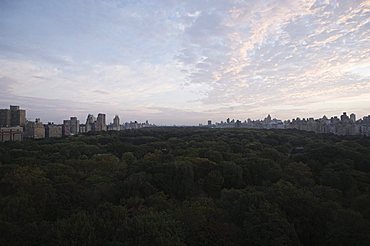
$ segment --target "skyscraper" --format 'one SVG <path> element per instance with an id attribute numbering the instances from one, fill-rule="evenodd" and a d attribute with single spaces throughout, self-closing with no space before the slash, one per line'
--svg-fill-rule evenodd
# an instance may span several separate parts
<path id="1" fill-rule="evenodd" d="M 116 115 L 113 120 L 113 124 L 116 126 L 119 126 L 120 124 L 120 119 L 118 115 Z"/>
<path id="2" fill-rule="evenodd" d="M 120 130 L 120 119 L 118 115 L 116 115 L 113 120 L 113 130 L 118 131 Z"/>
<path id="3" fill-rule="evenodd" d="M 63 136 L 70 136 L 71 134 L 71 121 L 69 120 L 65 120 L 64 119 L 62 128 Z"/>
<path id="4" fill-rule="evenodd" d="M 24 136 L 30 138 L 38 139 L 43 138 L 45 138 L 45 128 L 39 118 L 38 117 L 35 121 L 35 122 L 30 121 L 29 120 L 25 126 L 25 132 Z"/>
<path id="5" fill-rule="evenodd" d="M 341 121 L 347 123 L 345 122 L 349 122 L 350 119 L 349 118 L 347 114 L 345 113 L 347 112 L 343 112 L 343 113 L 340 118 L 341 118 Z"/>
<path id="6" fill-rule="evenodd" d="M 350 117 L 351 122 L 356 122 L 356 116 L 353 112 L 352 114 L 351 112 Z"/>
<path id="7" fill-rule="evenodd" d="M 96 129 L 94 130 L 99 131 L 105 131 L 107 130 L 106 121 L 106 115 L 101 113 L 99 113 L 97 118 L 96 125 Z"/>
<path id="8" fill-rule="evenodd" d="M 0 109 L 0 127 L 9 127 L 11 123 L 11 117 L 10 110 L 8 109 Z"/>
<path id="9" fill-rule="evenodd" d="M 25 125 L 25 110 L 22 110 L 18 107 L 20 106 L 12 106 L 11 104 L 10 108 L 11 126 L 19 126 L 24 127 Z"/>
<path id="10" fill-rule="evenodd" d="M 60 125 L 55 125 L 54 123 L 50 123 L 50 122 L 46 125 L 45 126 L 45 137 L 48 138 L 58 138 L 62 137 L 63 129 L 64 128 Z"/>
<path id="11" fill-rule="evenodd" d="M 77 135 L 79 132 L 79 120 L 77 120 L 77 117 L 70 117 L 70 134 L 73 135 Z"/>
<path id="12" fill-rule="evenodd" d="M 0 109 L 0 127 L 17 126 L 25 127 L 25 121 L 26 111 L 19 108 L 19 106 L 12 106 L 11 104 L 10 109 Z"/>
<path id="13" fill-rule="evenodd" d="M 15 127 L 1 127 L 0 130 L 0 142 L 13 141 L 22 141 L 24 132 L 23 133 L 23 128 L 19 126 Z"/>

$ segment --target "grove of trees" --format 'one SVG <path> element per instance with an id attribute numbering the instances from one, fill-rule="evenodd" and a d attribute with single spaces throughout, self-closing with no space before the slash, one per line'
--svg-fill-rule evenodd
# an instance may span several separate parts
<path id="1" fill-rule="evenodd" d="M 291 130 L 210 129 L 194 128 L 148 128 L 144 129 L 82 135 L 66 138 L 0 143 L 0 245 L 190 245 L 370 245 L 370 138 L 360 137 L 344 137 Z"/>

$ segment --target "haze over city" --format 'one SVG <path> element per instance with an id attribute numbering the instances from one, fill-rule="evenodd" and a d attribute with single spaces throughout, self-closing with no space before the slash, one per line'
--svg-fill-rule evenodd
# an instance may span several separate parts
<path id="1" fill-rule="evenodd" d="M 27 118 L 59 122 L 72 115 L 84 120 L 88 113 L 105 112 L 109 122 L 117 113 L 124 120 L 148 121 L 158 124 L 177 124 L 194 125 L 209 119 L 219 121 L 228 117 L 239 119 L 253 118 L 262 120 L 267 114 L 284 119 L 299 117 L 317 117 L 337 115 L 343 111 L 356 112 L 359 118 L 370 113 L 370 1 L 345 0 L 341 1 L 236 1 L 217 0 L 207 1 L 178 1 L 174 0 L 152 1 L 15 1 L 1 0 L 0 5 L 0 109 L 11 104 L 20 105 L 27 110 Z"/>

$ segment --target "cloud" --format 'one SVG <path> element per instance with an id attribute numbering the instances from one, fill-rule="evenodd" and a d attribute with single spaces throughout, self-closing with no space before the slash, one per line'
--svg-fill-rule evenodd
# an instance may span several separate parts
<path id="1" fill-rule="evenodd" d="M 244 1 L 235 0 L 189 1 L 168 0 L 162 1 L 74 1 L 62 1 L 4 1 L 0 2 L 0 77 L 6 78 L 0 81 L 0 95 L 9 95 L 1 99 L 3 103 L 9 104 L 15 100 L 36 106 L 40 112 L 49 112 L 56 116 L 47 105 L 54 104 L 56 108 L 64 105 L 85 105 L 81 110 L 68 106 L 71 113 L 87 113 L 89 109 L 115 114 L 121 112 L 129 117 L 145 119 L 147 114 L 160 122 L 196 122 L 211 118 L 224 119 L 231 115 L 238 117 L 261 117 L 266 114 L 275 112 L 287 117 L 306 112 L 320 113 L 320 104 L 322 111 L 331 112 L 338 109 L 332 101 L 367 114 L 370 109 L 360 105 L 370 90 L 369 66 L 370 42 L 370 2 L 363 0 L 346 1 L 330 0 L 292 1 L 288 0 Z"/>
<path id="2" fill-rule="evenodd" d="M 302 103 L 312 99 L 317 101 L 322 94 L 326 94 L 329 99 L 333 99 L 337 96 L 346 97 L 353 97 L 350 92 L 361 93 L 357 88 L 368 91 L 369 77 L 362 73 L 355 76 L 345 73 L 347 66 L 354 66 L 368 61 L 368 42 L 370 38 L 369 31 L 362 28 L 368 23 L 369 11 L 369 3 L 364 1 L 353 2 L 299 1 L 264 1 L 242 6 L 238 5 L 217 12 L 217 16 L 223 16 L 222 20 L 217 19 L 214 26 L 207 31 L 214 31 L 206 34 L 223 45 L 227 52 L 223 51 L 220 57 L 215 58 L 212 42 L 208 45 L 209 38 L 205 37 L 206 42 L 200 46 L 196 46 L 199 42 L 187 44 L 184 54 L 187 60 L 181 60 L 188 68 L 188 74 L 189 83 L 197 83 L 206 84 L 211 87 L 203 101 L 205 104 L 246 105 L 245 110 L 250 111 L 250 104 L 257 108 L 261 105 L 268 105 L 272 108 L 279 104 L 283 107 L 285 103 L 294 103 L 300 97 Z M 190 66 L 185 61 L 192 61 L 194 66 Z M 197 29 L 195 20 L 191 29 Z M 212 63 L 205 63 L 209 57 Z M 188 47 L 192 47 L 191 52 Z"/>

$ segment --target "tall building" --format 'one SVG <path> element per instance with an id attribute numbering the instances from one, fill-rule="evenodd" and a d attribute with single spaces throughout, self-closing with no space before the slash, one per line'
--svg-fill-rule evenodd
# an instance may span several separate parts
<path id="1" fill-rule="evenodd" d="M 19 126 L 24 127 L 25 125 L 25 114 L 26 116 L 25 110 L 22 110 L 18 107 L 20 106 L 12 106 L 11 104 L 10 108 L 11 120 L 11 126 Z"/>
<path id="2" fill-rule="evenodd" d="M 63 136 L 70 136 L 71 134 L 71 121 L 69 120 L 65 120 L 64 119 L 62 128 Z"/>
<path id="3" fill-rule="evenodd" d="M 39 118 L 38 118 L 34 121 L 36 122 L 28 121 L 27 122 L 25 126 L 25 132 L 24 136 L 28 138 L 32 138 L 37 139 L 45 138 L 45 128 Z"/>
<path id="4" fill-rule="evenodd" d="M 0 127 L 0 142 L 13 141 L 22 141 L 24 132 L 23 133 L 23 128 L 19 126 L 15 126 L 17 127 Z"/>
<path id="5" fill-rule="evenodd" d="M 58 138 L 62 137 L 63 133 L 63 127 L 61 125 L 57 125 L 49 122 L 46 126 L 45 124 L 45 137 L 48 138 Z"/>
<path id="6" fill-rule="evenodd" d="M 8 109 L 0 109 L 0 127 L 9 127 L 11 123 L 11 121 L 10 110 Z"/>
<path id="7" fill-rule="evenodd" d="M 106 121 L 106 115 L 104 114 L 99 113 L 97 119 L 95 126 L 95 131 L 105 131 L 107 130 Z"/>
<path id="8" fill-rule="evenodd" d="M 86 125 L 86 132 L 95 131 L 95 122 L 96 120 L 94 116 L 90 114 L 87 116 Z"/>
<path id="9" fill-rule="evenodd" d="M 77 135 L 79 132 L 80 125 L 78 120 L 77 117 L 70 117 L 70 119 L 68 120 L 64 120 L 63 123 L 63 136 Z"/>
<path id="10" fill-rule="evenodd" d="M 80 124 L 79 129 L 80 129 L 79 132 L 82 133 L 86 133 L 87 132 L 86 129 L 86 125 L 82 124 Z"/>
<path id="11" fill-rule="evenodd" d="M 268 115 L 265 119 L 264 121 L 267 123 L 269 123 L 273 120 L 272 119 L 270 115 L 269 113 Z"/>
<path id="12" fill-rule="evenodd" d="M 79 132 L 79 119 L 78 121 L 77 117 L 70 117 L 70 134 L 73 135 L 77 135 Z"/>
<path id="13" fill-rule="evenodd" d="M 12 106 L 11 104 L 10 109 L 0 109 L 0 125 L 1 127 L 18 126 L 24 127 L 25 125 L 25 123 L 26 111 L 19 108 L 19 106 Z"/>
<path id="14" fill-rule="evenodd" d="M 341 121 L 344 122 L 349 122 L 350 119 L 346 113 L 347 112 L 343 112 L 343 113 L 340 118 L 341 118 Z"/>
<path id="15" fill-rule="evenodd" d="M 113 124 L 116 128 L 117 126 L 117 130 L 119 128 L 120 124 L 120 119 L 118 115 L 116 115 L 113 120 Z"/>
<path id="16" fill-rule="evenodd" d="M 113 124 L 109 124 L 107 127 L 107 130 L 112 131 L 120 131 L 121 129 L 120 123 L 120 119 L 119 119 L 118 115 L 116 115 L 113 120 Z"/>
<path id="17" fill-rule="evenodd" d="M 355 121 L 356 123 L 356 115 L 353 113 L 351 113 L 350 116 L 350 121 L 354 123 Z"/>

